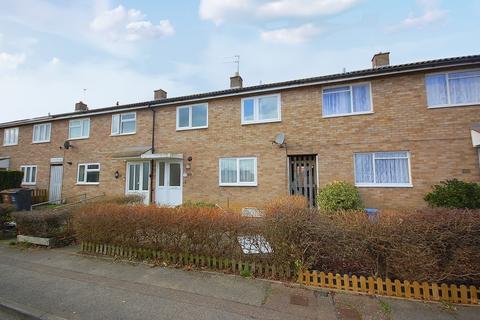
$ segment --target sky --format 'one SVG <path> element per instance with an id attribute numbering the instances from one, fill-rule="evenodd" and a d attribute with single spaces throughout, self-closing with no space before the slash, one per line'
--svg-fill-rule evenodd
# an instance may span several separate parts
<path id="1" fill-rule="evenodd" d="M 363 69 L 370 68 L 373 53 L 389 51 L 391 64 L 397 64 L 448 57 L 479 54 L 480 0 L 470 0 L 229 0 L 125 1 L 103 0 L 1 0 L 0 5 L 0 122 L 10 121 L 73 111 L 75 102 L 82 100 L 92 109 L 136 102 L 152 100 L 154 89 L 164 89 L 170 97 L 226 89 L 237 67 L 233 62 L 235 54 L 240 56 L 240 73 L 246 86 Z"/>

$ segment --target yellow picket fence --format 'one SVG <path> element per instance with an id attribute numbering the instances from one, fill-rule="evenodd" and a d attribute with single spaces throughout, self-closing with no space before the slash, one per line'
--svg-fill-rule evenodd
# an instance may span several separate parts
<path id="1" fill-rule="evenodd" d="M 438 284 L 424 282 L 420 283 L 416 281 L 411 282 L 407 281 L 394 280 L 360 276 L 361 277 L 328 273 L 313 271 L 303 271 L 298 274 L 298 282 L 305 285 L 310 286 L 354 292 L 363 293 L 373 295 L 379 295 L 412 299 L 432 301 L 443 301 L 452 303 L 467 304 L 478 304 L 480 290 L 474 286 Z"/>

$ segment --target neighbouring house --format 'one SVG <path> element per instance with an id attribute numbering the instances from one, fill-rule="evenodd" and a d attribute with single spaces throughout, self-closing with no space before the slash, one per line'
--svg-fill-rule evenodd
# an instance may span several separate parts
<path id="1" fill-rule="evenodd" d="M 479 153 L 480 137 L 480 55 L 459 57 L 389 66 L 389 53 L 380 53 L 373 56 L 371 69 L 283 82 L 244 87 L 242 79 L 237 73 L 230 79 L 231 89 L 171 98 L 162 90 L 156 90 L 152 101 L 94 109 L 81 102 L 77 103 L 73 112 L 0 124 L 0 166 L 5 169 L 25 171 L 23 185 L 34 188 L 48 189 L 51 202 L 80 194 L 99 195 L 142 194 L 146 203 L 176 205 L 188 200 L 204 200 L 235 209 L 260 206 L 273 197 L 289 194 L 303 194 L 313 205 L 317 189 L 334 180 L 346 180 L 359 187 L 366 206 L 379 208 L 424 207 L 423 197 L 433 186 L 443 180 L 454 178 L 469 181 L 480 181 Z"/>

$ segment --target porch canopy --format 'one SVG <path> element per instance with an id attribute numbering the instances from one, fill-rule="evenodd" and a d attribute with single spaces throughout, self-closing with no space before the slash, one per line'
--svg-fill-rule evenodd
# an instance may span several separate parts
<path id="1" fill-rule="evenodd" d="M 151 147 L 139 146 L 134 147 L 129 147 L 118 151 L 112 154 L 112 159 L 135 160 L 146 160 L 167 159 L 183 159 L 183 154 L 171 153 L 151 153 Z"/>

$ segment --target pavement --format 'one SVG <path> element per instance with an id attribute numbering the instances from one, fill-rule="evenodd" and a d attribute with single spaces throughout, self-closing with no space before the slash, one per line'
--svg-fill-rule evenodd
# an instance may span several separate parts
<path id="1" fill-rule="evenodd" d="M 146 264 L 121 261 L 109 258 L 78 255 L 78 247 L 54 249 L 32 248 L 20 248 L 0 241 L 0 319 L 48 319 L 52 320 L 71 319 L 321 319 L 329 320 L 386 319 L 480 319 L 480 306 L 455 306 L 436 303 L 427 303 L 308 289 L 295 285 L 209 272 L 191 271 L 171 268 L 153 267 Z"/>

